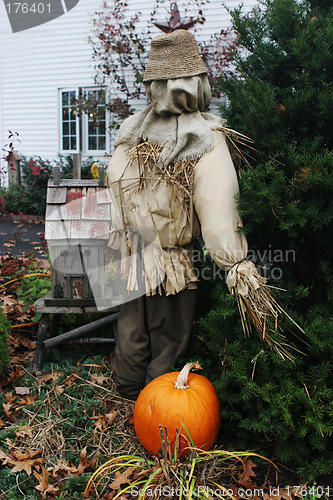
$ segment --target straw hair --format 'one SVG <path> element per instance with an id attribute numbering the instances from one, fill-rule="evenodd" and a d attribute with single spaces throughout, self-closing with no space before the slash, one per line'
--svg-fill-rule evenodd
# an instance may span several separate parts
<path id="1" fill-rule="evenodd" d="M 161 80 L 174 79 L 199 75 L 207 72 L 206 68 L 200 55 L 196 40 L 194 35 L 185 30 L 176 30 L 169 34 L 164 34 L 152 39 L 148 64 L 144 76 L 143 81 Z"/>

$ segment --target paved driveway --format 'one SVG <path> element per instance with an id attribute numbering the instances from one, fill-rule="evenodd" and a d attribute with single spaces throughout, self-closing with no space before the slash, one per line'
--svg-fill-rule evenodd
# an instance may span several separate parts
<path id="1" fill-rule="evenodd" d="M 5 256 L 8 252 L 13 256 L 23 256 L 32 250 L 35 250 L 35 257 L 39 259 L 46 259 L 47 257 L 44 249 L 47 249 L 47 245 L 42 244 L 46 241 L 43 238 L 45 227 L 44 223 L 33 221 L 27 222 L 20 220 L 1 218 L 0 221 L 0 255 Z"/>

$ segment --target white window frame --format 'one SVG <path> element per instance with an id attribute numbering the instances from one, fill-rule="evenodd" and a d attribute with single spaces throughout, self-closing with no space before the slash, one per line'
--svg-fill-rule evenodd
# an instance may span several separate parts
<path id="1" fill-rule="evenodd" d="M 89 116 L 85 113 L 82 114 L 82 145 L 83 153 L 92 156 L 97 156 L 104 157 L 105 153 L 110 153 L 111 147 L 111 135 L 109 130 L 110 120 L 110 114 L 106 108 L 105 111 L 105 149 L 89 149 Z M 87 97 L 89 91 L 99 91 L 104 90 L 105 94 L 105 103 L 109 102 L 108 101 L 108 90 L 103 88 L 95 87 L 85 87 L 81 89 Z"/>
<path id="2" fill-rule="evenodd" d="M 65 156 L 67 155 L 76 154 L 80 152 L 80 126 L 79 113 L 76 113 L 76 121 L 75 119 L 76 127 L 76 149 L 63 149 L 63 117 L 62 94 L 65 92 L 75 92 L 75 98 L 78 99 L 79 89 L 74 87 L 69 87 L 67 88 L 60 88 L 59 91 L 59 100 L 58 98 L 59 106 L 59 150 L 61 154 Z"/>

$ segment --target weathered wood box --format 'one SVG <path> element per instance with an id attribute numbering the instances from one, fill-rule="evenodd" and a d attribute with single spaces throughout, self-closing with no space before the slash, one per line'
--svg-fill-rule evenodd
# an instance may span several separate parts
<path id="1" fill-rule="evenodd" d="M 100 308 L 111 306 L 113 287 L 107 281 L 106 260 L 107 244 L 111 227 L 111 203 L 108 190 L 103 180 L 84 180 L 78 179 L 62 180 L 50 180 L 48 185 L 45 224 L 45 237 L 47 241 L 50 254 L 52 270 L 51 280 L 52 284 L 51 294 L 45 299 L 45 306 L 78 306 L 82 307 L 96 305 Z"/>

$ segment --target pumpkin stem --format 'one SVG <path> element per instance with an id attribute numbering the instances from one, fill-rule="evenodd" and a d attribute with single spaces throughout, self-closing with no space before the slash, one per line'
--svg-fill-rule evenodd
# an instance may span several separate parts
<path id="1" fill-rule="evenodd" d="M 202 369 L 201 365 L 197 362 L 193 362 L 195 363 L 187 363 L 179 373 L 176 381 L 174 384 L 174 388 L 181 390 L 183 390 L 189 388 L 189 385 L 187 384 L 189 373 L 191 369 L 195 369 L 197 370 Z"/>

